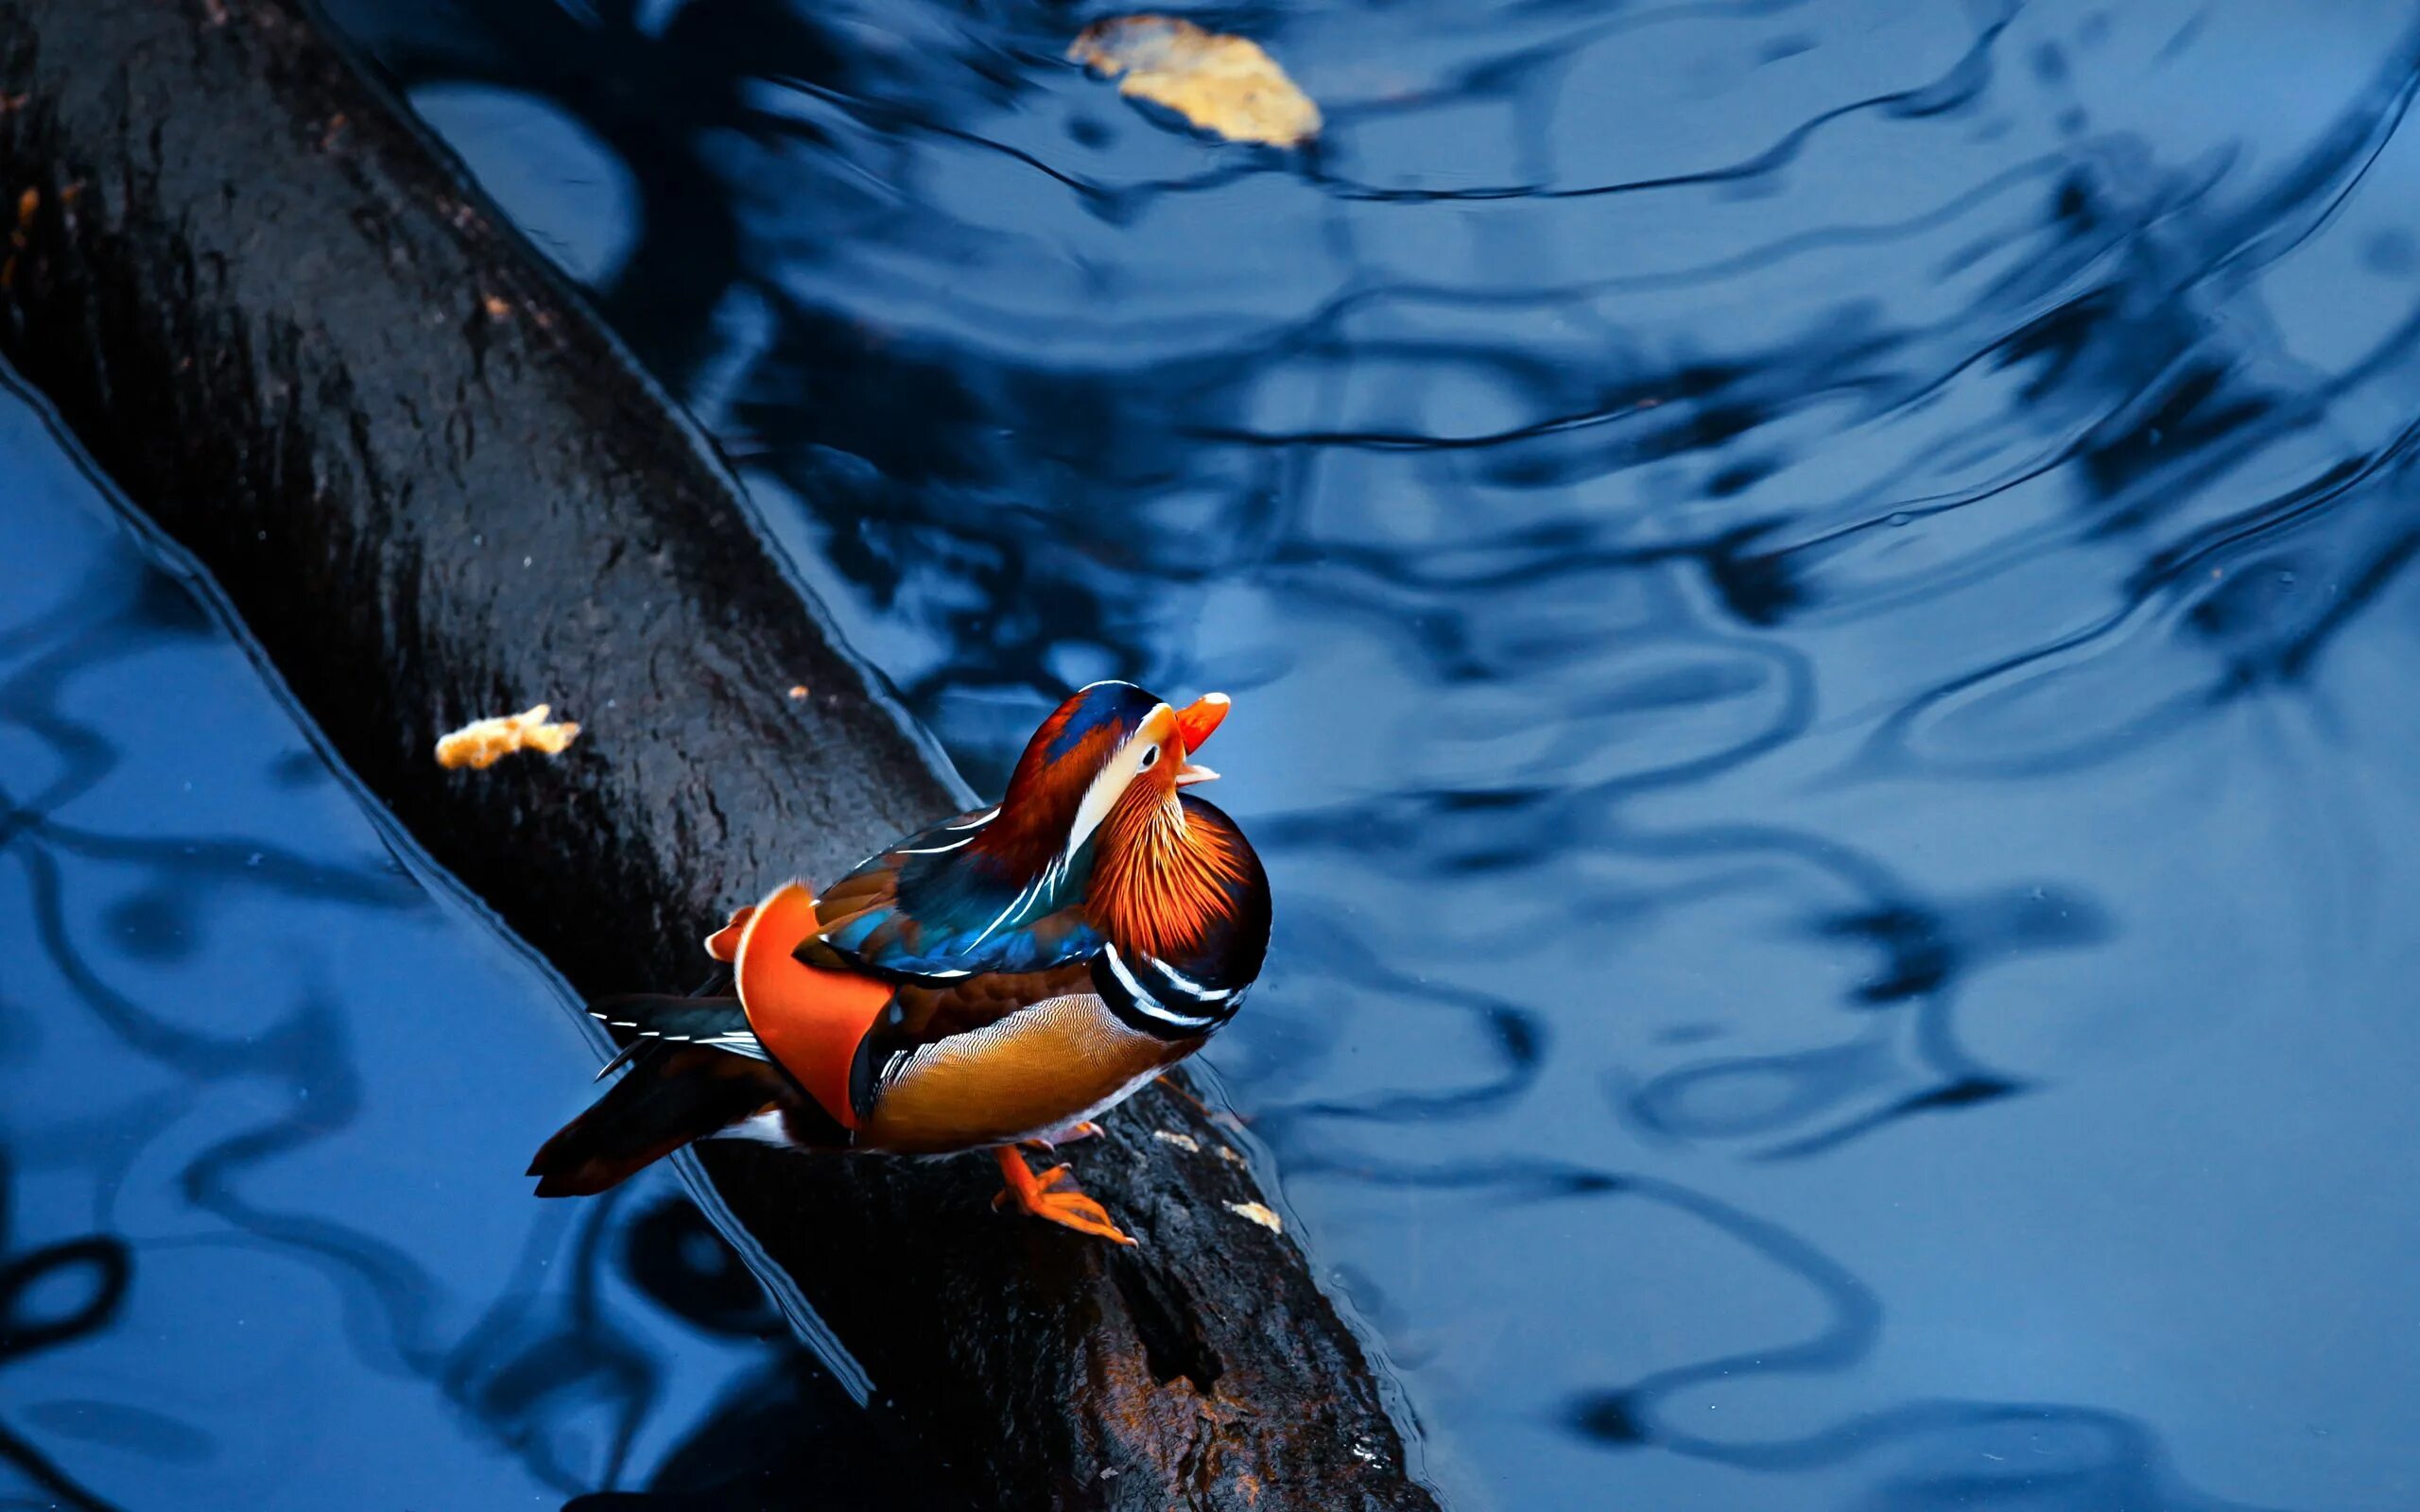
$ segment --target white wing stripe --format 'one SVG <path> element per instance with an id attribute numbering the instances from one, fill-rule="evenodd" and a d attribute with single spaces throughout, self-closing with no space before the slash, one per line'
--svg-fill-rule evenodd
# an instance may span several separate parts
<path id="1" fill-rule="evenodd" d="M 1035 888 L 1035 885 L 1029 885 L 1017 894 L 1008 906 L 969 943 L 968 950 L 979 945 L 1022 907 Z"/>
<path id="2" fill-rule="evenodd" d="M 927 848 L 904 848 L 892 853 L 905 855 L 936 854 L 947 852 L 967 845 L 976 837 L 970 832 L 948 843 Z"/>

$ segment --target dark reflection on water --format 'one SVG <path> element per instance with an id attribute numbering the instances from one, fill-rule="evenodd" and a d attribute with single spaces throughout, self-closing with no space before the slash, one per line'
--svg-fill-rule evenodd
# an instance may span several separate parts
<path id="1" fill-rule="evenodd" d="M 0 1505 L 82 1507 L 547 1506 L 607 1486 L 662 1488 L 612 1505 L 786 1506 L 786 1475 L 819 1460 L 836 1506 L 874 1506 L 864 1418 L 798 1348 L 750 1273 L 669 1170 L 593 1206 L 539 1206 L 518 1175 L 533 1140 L 573 1102 L 598 1057 L 565 988 L 389 836 L 327 764 L 181 559 L 136 533 L 13 388 L 0 387 Z M 774 1402 L 788 1414 L 781 1438 L 752 1431 Z"/>
<path id="2" fill-rule="evenodd" d="M 1327 112 L 1322 148 L 1295 159 L 1184 136 L 1058 60 L 1091 8 L 885 0 L 340 0 L 335 8 L 493 188 L 728 441 L 845 625 L 985 783 L 1056 688 L 1111 673 L 1242 695 L 1219 759 L 1286 898 L 1270 981 L 1215 1059 L 1284 1175 L 1296 1213 L 1403 1369 L 1439 1471 L 1473 1505 L 1747 1508 L 2404 1508 L 2420 1503 L 2420 1380 L 2413 968 L 2412 438 L 2420 403 L 2420 141 L 2405 126 L 2420 43 L 2408 6 L 2174 1 L 1900 6 L 1864 0 L 1221 8 L 1202 19 L 1264 40 Z"/>

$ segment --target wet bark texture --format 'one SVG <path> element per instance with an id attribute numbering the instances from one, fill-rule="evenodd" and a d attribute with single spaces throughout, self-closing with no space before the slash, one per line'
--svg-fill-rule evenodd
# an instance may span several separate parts
<path id="1" fill-rule="evenodd" d="M 752 527 L 733 481 L 579 301 L 290 0 L 0 0 L 0 342 L 126 490 L 210 567 L 339 753 L 433 852 L 589 993 L 689 986 L 705 967 L 697 940 L 728 908 L 794 872 L 819 880 L 952 805 L 951 787 L 819 624 Z M 1262 1197 L 1228 1134 L 1180 1095 L 1155 1088 L 1109 1119 L 1107 1140 L 1071 1151 L 1082 1180 L 1144 1244 L 1131 1251 L 991 1211 L 992 1162 L 816 1160 L 729 1147 L 708 1160 L 719 1191 L 873 1376 L 984 1505 L 1236 1509 L 1427 1508 L 1360 1343 L 1316 1285 L 1296 1245 L 1230 1210 Z M 440 730 L 544 698 L 587 730 L 566 756 L 448 774 L 429 755 Z"/>

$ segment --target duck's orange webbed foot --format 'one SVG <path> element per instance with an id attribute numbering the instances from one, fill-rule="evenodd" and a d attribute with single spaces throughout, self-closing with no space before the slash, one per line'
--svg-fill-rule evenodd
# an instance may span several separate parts
<path id="1" fill-rule="evenodd" d="M 1000 1146 L 994 1151 L 1007 1187 L 994 1199 L 995 1208 L 1013 1202 L 1023 1212 L 1129 1246 L 1137 1243 L 1113 1223 L 1099 1202 L 1073 1189 L 1070 1170 L 1063 1163 L 1038 1174 L 1031 1171 L 1014 1146 Z"/>

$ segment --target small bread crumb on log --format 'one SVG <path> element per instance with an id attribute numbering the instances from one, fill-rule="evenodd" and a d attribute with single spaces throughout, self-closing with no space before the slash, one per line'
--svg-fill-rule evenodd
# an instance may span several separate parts
<path id="1" fill-rule="evenodd" d="M 1277 1213 L 1263 1204 L 1256 1202 L 1236 1203 L 1230 1202 L 1223 1204 L 1228 1210 L 1248 1220 L 1275 1232 L 1282 1233 L 1282 1221 Z"/>
<path id="2" fill-rule="evenodd" d="M 551 705 L 543 702 L 521 713 L 479 719 L 440 738 L 434 751 L 438 764 L 450 769 L 484 769 L 506 756 L 526 749 L 551 755 L 560 754 L 579 732 L 580 726 L 573 722 L 550 723 Z"/>

